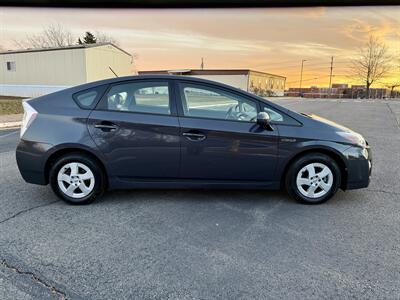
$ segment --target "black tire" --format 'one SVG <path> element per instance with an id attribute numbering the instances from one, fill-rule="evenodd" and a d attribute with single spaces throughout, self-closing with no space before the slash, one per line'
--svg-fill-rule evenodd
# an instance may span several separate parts
<path id="1" fill-rule="evenodd" d="M 103 171 L 96 161 L 86 154 L 77 152 L 78 153 L 71 153 L 60 157 L 53 163 L 49 173 L 49 181 L 52 189 L 57 196 L 66 202 L 70 204 L 80 205 L 87 204 L 91 203 L 103 194 L 105 190 L 106 181 L 104 172 Z M 60 170 L 63 167 L 67 164 L 74 162 L 83 164 L 90 169 L 94 176 L 94 186 L 91 192 L 87 196 L 80 198 L 74 198 L 69 196 L 62 191 L 59 186 L 57 178 Z"/>
<path id="2" fill-rule="evenodd" d="M 287 190 L 290 195 L 295 199 L 301 203 L 306 204 L 320 204 L 325 202 L 334 196 L 341 184 L 341 174 L 340 169 L 336 161 L 329 156 L 324 154 L 318 153 L 309 153 L 302 156 L 292 163 L 288 170 L 286 177 L 285 184 Z M 319 163 L 323 164 L 328 167 L 331 171 L 333 176 L 333 182 L 331 187 L 329 191 L 324 195 L 320 197 L 315 198 L 311 198 L 306 196 L 301 193 L 296 183 L 296 179 L 298 174 L 302 168 L 312 163 Z"/>

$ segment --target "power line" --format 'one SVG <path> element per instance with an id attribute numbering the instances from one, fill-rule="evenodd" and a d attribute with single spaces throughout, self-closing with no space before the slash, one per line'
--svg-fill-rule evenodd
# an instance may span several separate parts
<path id="1" fill-rule="evenodd" d="M 283 64 L 275 66 L 271 66 L 266 64 L 264 65 L 258 65 L 255 67 L 262 68 L 276 69 L 279 68 L 294 68 L 298 67 L 298 64 L 293 64 L 287 65 Z M 307 66 L 320 66 L 323 64 L 321 63 L 309 63 L 311 64 L 307 64 Z"/>
<path id="2" fill-rule="evenodd" d="M 307 79 L 303 79 L 302 82 L 306 82 L 308 81 L 315 80 L 325 77 L 329 77 L 327 76 L 322 76 L 320 77 L 316 77 Z M 286 83 L 288 84 L 300 82 L 300 80 L 295 80 L 297 81 L 292 81 Z"/>
<path id="3" fill-rule="evenodd" d="M 330 67 L 326 66 L 328 67 L 318 68 L 305 68 L 304 73 L 306 73 L 310 71 L 326 71 L 330 69 Z M 290 71 L 286 71 L 285 74 L 293 74 L 298 73 L 298 70 L 288 70 Z"/>
<path id="4" fill-rule="evenodd" d="M 288 60 L 284 61 L 278 62 L 273 62 L 261 64 L 257 64 L 253 67 L 269 67 L 274 69 L 277 68 L 284 67 L 288 68 L 293 67 L 298 67 L 298 63 L 297 65 L 294 60 Z M 311 60 L 310 59 L 310 63 L 306 64 L 309 66 L 320 65 L 325 65 L 323 64 L 329 65 L 329 62 L 311 62 Z M 349 63 L 345 61 L 340 61 L 342 62 L 337 62 L 340 63 Z M 248 66 L 249 65 L 245 66 L 248 67 Z"/>
<path id="5" fill-rule="evenodd" d="M 331 76 L 329 75 L 326 75 L 317 77 L 305 79 L 301 80 L 304 82 L 305 82 L 313 80 L 316 80 L 324 78 L 328 78 Z M 332 75 L 332 77 L 344 77 L 349 75 L 346 74 L 334 74 L 336 75 Z M 294 81 L 286 82 L 286 84 L 297 83 L 301 81 L 298 80 Z"/>

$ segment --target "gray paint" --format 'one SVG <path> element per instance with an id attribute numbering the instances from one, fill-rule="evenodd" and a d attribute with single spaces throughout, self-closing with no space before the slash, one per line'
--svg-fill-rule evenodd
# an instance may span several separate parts
<path id="1" fill-rule="evenodd" d="M 294 112 L 252 94 L 221 84 L 200 79 L 175 76 L 153 75 L 110 79 L 82 85 L 31 100 L 31 104 L 40 114 L 24 135 L 17 149 L 17 159 L 20 170 L 25 180 L 32 183 L 47 184 L 46 171 L 46 163 L 50 156 L 60 150 L 82 149 L 93 154 L 104 164 L 110 183 L 109 188 L 181 188 L 204 187 L 237 188 L 280 188 L 285 170 L 292 158 L 305 151 L 327 151 L 338 157 L 343 164 L 347 181 L 342 185 L 342 189 L 366 187 L 369 182 L 368 161 L 361 155 L 361 148 L 352 145 L 336 132 L 348 129 L 333 123 L 327 123 Z M 272 123 L 273 131 L 266 130 L 254 123 L 216 120 L 182 117 L 182 109 L 177 89 L 177 81 L 184 81 L 217 87 L 257 101 L 291 117 L 299 122 L 298 126 L 277 124 Z M 172 98 L 172 116 L 165 116 L 137 113 L 93 111 L 79 108 L 72 98 L 73 93 L 98 86 L 106 86 L 119 82 L 135 80 L 156 80 L 169 80 Z M 182 132 L 189 132 L 194 130 L 206 135 L 207 139 L 201 142 L 190 142 L 182 136 Z M 112 133 L 103 132 L 93 126 L 102 122 L 110 122 L 118 125 L 118 130 Z M 235 151 L 228 150 L 239 144 Z"/>

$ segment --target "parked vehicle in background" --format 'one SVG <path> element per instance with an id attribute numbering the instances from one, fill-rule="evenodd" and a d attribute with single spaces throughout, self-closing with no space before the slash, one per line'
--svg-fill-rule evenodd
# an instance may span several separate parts
<path id="1" fill-rule="evenodd" d="M 80 204 L 92 202 L 105 191 L 115 189 L 171 188 L 278 189 L 285 187 L 294 198 L 304 203 L 315 204 L 324 202 L 333 196 L 339 188 L 343 190 L 368 187 L 372 167 L 370 147 L 363 137 L 347 128 L 314 115 L 299 114 L 252 94 L 218 83 L 189 77 L 162 75 L 115 78 L 82 85 L 23 102 L 25 113 L 21 130 L 21 139 L 16 152 L 19 170 L 26 182 L 45 185 L 50 184 L 57 196 L 70 203 Z"/>

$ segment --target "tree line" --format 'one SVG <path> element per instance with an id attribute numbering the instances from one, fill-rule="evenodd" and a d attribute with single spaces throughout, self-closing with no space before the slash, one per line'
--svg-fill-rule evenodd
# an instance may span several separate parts
<path id="1" fill-rule="evenodd" d="M 72 46 L 72 45 L 81 44 L 108 43 L 112 43 L 118 46 L 119 42 L 117 40 L 103 32 L 97 31 L 93 33 L 89 31 L 85 32 L 84 37 L 75 38 L 70 31 L 66 29 L 60 24 L 50 24 L 42 29 L 42 32 L 38 34 L 27 35 L 24 39 L 18 40 L 13 40 L 16 47 L 21 49 L 30 48 L 36 49 L 39 48 L 52 48 Z"/>

